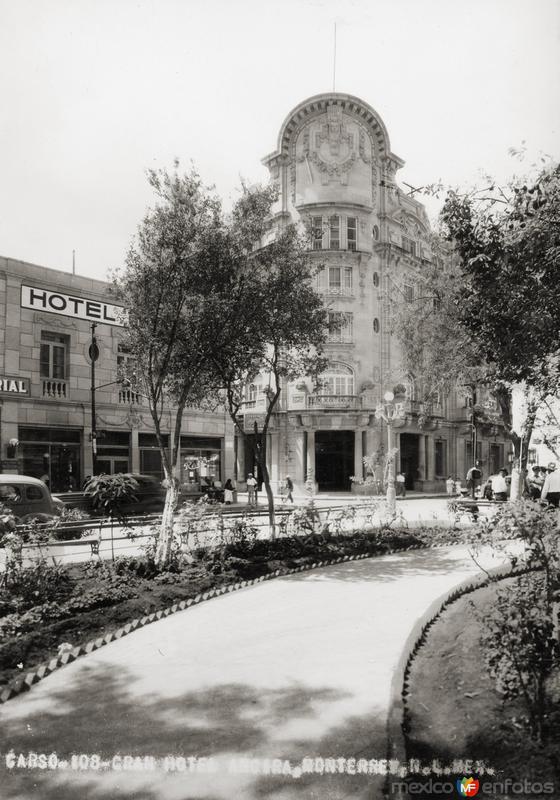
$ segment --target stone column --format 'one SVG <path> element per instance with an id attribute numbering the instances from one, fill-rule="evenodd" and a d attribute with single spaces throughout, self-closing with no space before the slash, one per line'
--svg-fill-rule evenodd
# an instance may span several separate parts
<path id="1" fill-rule="evenodd" d="M 427 445 L 428 449 L 427 456 L 427 479 L 433 482 L 434 478 L 435 457 L 434 442 L 434 438 L 431 436 L 427 436 Z"/>
<path id="2" fill-rule="evenodd" d="M 362 458 L 363 454 L 362 449 L 362 432 L 360 428 L 355 431 L 354 463 L 354 475 L 358 478 L 362 479 L 364 472 L 364 468 Z"/>
<path id="3" fill-rule="evenodd" d="M 307 473 L 312 470 L 314 481 L 315 479 L 315 430 L 307 430 Z M 308 475 L 304 476 L 304 480 L 308 477 L 306 476 Z"/>
<path id="4" fill-rule="evenodd" d="M 279 432 L 275 432 L 269 435 L 268 454 L 268 466 L 271 485 L 274 492 L 277 491 L 280 479 L 279 450 Z"/>
<path id="5" fill-rule="evenodd" d="M 235 474 L 235 464 L 234 437 L 226 428 L 224 433 L 222 459 L 223 457 L 221 479 L 224 484 L 228 478 L 233 479 Z"/>
<path id="6" fill-rule="evenodd" d="M 418 456 L 419 454 L 418 462 L 418 466 L 420 474 L 420 479 L 425 480 L 426 478 L 426 465 L 425 454 L 426 450 L 425 443 L 425 436 L 421 433 L 418 438 Z"/>
<path id="7" fill-rule="evenodd" d="M 131 471 L 134 473 L 141 473 L 140 463 L 139 440 L 139 430 L 136 426 L 131 429 L 130 440 L 130 455 Z"/>
<path id="8" fill-rule="evenodd" d="M 240 435 L 236 435 L 237 449 L 237 479 L 238 483 L 244 483 L 246 478 L 245 469 L 245 441 L 244 437 Z"/>

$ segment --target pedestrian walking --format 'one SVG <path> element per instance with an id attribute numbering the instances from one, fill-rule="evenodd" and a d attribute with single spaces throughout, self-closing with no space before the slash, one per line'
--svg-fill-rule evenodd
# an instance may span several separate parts
<path id="1" fill-rule="evenodd" d="M 405 475 L 401 472 L 399 472 L 396 477 L 396 495 L 404 498 L 406 495 L 406 486 L 405 484 L 406 480 Z"/>
<path id="2" fill-rule="evenodd" d="M 466 482 L 467 488 L 470 492 L 473 499 L 475 497 L 476 489 L 480 486 L 482 478 L 482 471 L 480 467 L 480 463 L 478 460 L 475 465 L 468 470 L 466 477 Z"/>
<path id="3" fill-rule="evenodd" d="M 292 481 L 289 475 L 286 475 L 285 482 L 285 498 L 286 502 L 289 501 L 293 504 L 294 500 L 293 499 L 293 492 L 294 486 Z"/>
<path id="4" fill-rule="evenodd" d="M 224 502 L 229 505 L 233 503 L 234 495 L 234 488 L 231 479 L 228 478 L 224 486 Z"/>
<path id="5" fill-rule="evenodd" d="M 252 473 L 249 473 L 246 483 L 247 483 L 248 499 L 248 506 L 256 506 L 256 494 L 257 482 Z"/>
<path id="6" fill-rule="evenodd" d="M 453 496 L 455 493 L 455 482 L 454 478 L 450 475 L 446 481 L 446 491 L 448 496 Z"/>
<path id="7" fill-rule="evenodd" d="M 556 470 L 556 463 L 551 463 L 547 466 L 549 471 L 545 479 L 541 494 L 541 499 L 547 501 L 549 505 L 550 505 L 558 509 L 560 500 L 560 471 Z"/>

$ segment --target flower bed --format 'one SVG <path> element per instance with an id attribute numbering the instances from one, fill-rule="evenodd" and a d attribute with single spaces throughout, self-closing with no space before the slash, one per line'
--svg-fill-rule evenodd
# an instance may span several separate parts
<path id="1" fill-rule="evenodd" d="M 166 571 L 158 571 L 149 558 L 122 558 L 113 563 L 96 560 L 66 568 L 48 566 L 43 562 L 32 568 L 20 571 L 19 578 L 0 591 L 0 687 L 56 656 L 61 643 L 75 647 L 119 627 L 136 618 L 165 608 L 211 589 L 272 574 L 278 570 L 294 568 L 356 555 L 382 555 L 390 551 L 439 543 L 451 543 L 456 540 L 457 532 L 428 529 L 411 531 L 386 529 L 339 535 L 328 533 L 284 537 L 273 541 L 244 539 L 211 549 L 199 548 Z"/>

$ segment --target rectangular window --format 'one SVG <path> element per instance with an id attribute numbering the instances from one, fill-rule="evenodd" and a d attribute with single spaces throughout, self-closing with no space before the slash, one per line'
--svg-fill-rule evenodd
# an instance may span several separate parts
<path id="1" fill-rule="evenodd" d="M 341 280 L 341 267 L 329 267 L 329 289 L 340 290 L 342 285 Z"/>
<path id="2" fill-rule="evenodd" d="M 415 242 L 407 237 L 402 236 L 402 249 L 414 256 L 416 256 L 417 252 L 417 247 Z"/>
<path id="3" fill-rule="evenodd" d="M 334 294 L 352 295 L 353 277 L 352 267 L 344 267 L 332 266 L 334 267 L 322 268 L 318 275 L 318 286 L 319 290 L 327 291 Z"/>
<path id="4" fill-rule="evenodd" d="M 127 380 L 131 382 L 131 384 L 136 384 L 136 379 L 135 362 L 133 357 L 125 346 L 121 344 L 118 345 L 117 364 L 117 381 Z"/>
<path id="5" fill-rule="evenodd" d="M 67 337 L 63 335 L 43 331 L 41 332 L 40 353 L 40 377 L 45 378 L 64 380 L 66 376 L 66 367 Z"/>
<path id="6" fill-rule="evenodd" d="M 311 224 L 312 244 L 313 250 L 319 250 L 323 249 L 323 221 L 321 216 L 311 216 Z"/>
<path id="7" fill-rule="evenodd" d="M 353 315 L 349 312 L 329 312 L 329 325 L 330 329 L 327 335 L 327 341 L 333 343 L 349 343 L 353 341 Z"/>
<path id="8" fill-rule="evenodd" d="M 446 475 L 447 467 L 447 442 L 444 440 L 437 440 L 435 443 L 435 476 L 442 477 Z"/>
<path id="9" fill-rule="evenodd" d="M 357 249 L 357 218 L 353 217 L 347 217 L 347 249 L 355 252 Z"/>
<path id="10" fill-rule="evenodd" d="M 414 300 L 414 288 L 412 285 L 406 284 L 404 287 L 404 298 L 407 303 L 412 303 Z"/>
<path id="11" fill-rule="evenodd" d="M 329 245 L 330 249 L 336 250 L 340 249 L 340 220 L 339 216 L 335 215 L 330 217 L 329 222 Z"/>

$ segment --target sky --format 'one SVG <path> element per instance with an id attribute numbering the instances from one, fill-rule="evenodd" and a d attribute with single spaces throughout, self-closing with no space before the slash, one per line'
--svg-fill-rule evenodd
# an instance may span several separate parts
<path id="1" fill-rule="evenodd" d="M 335 90 L 359 96 L 381 115 L 389 132 L 392 151 L 407 162 L 396 178 L 417 187 L 439 180 L 454 187 L 480 182 L 481 170 L 504 182 L 544 157 L 560 158 L 560 2 L 556 0 L 0 0 L 0 255 L 70 272 L 75 250 L 76 273 L 101 279 L 123 263 L 128 246 L 152 197 L 145 175 L 148 168 L 171 168 L 176 157 L 186 170 L 193 162 L 205 182 L 215 186 L 226 207 L 236 198 L 241 177 L 250 183 L 268 180 L 260 159 L 275 149 L 280 126 L 292 108 L 311 95 Z M 523 163 L 507 154 L 510 148 L 527 148 Z M 429 213 L 435 218 L 438 202 L 430 200 Z M 334 30 L 336 23 L 336 71 L 334 67 Z"/>

